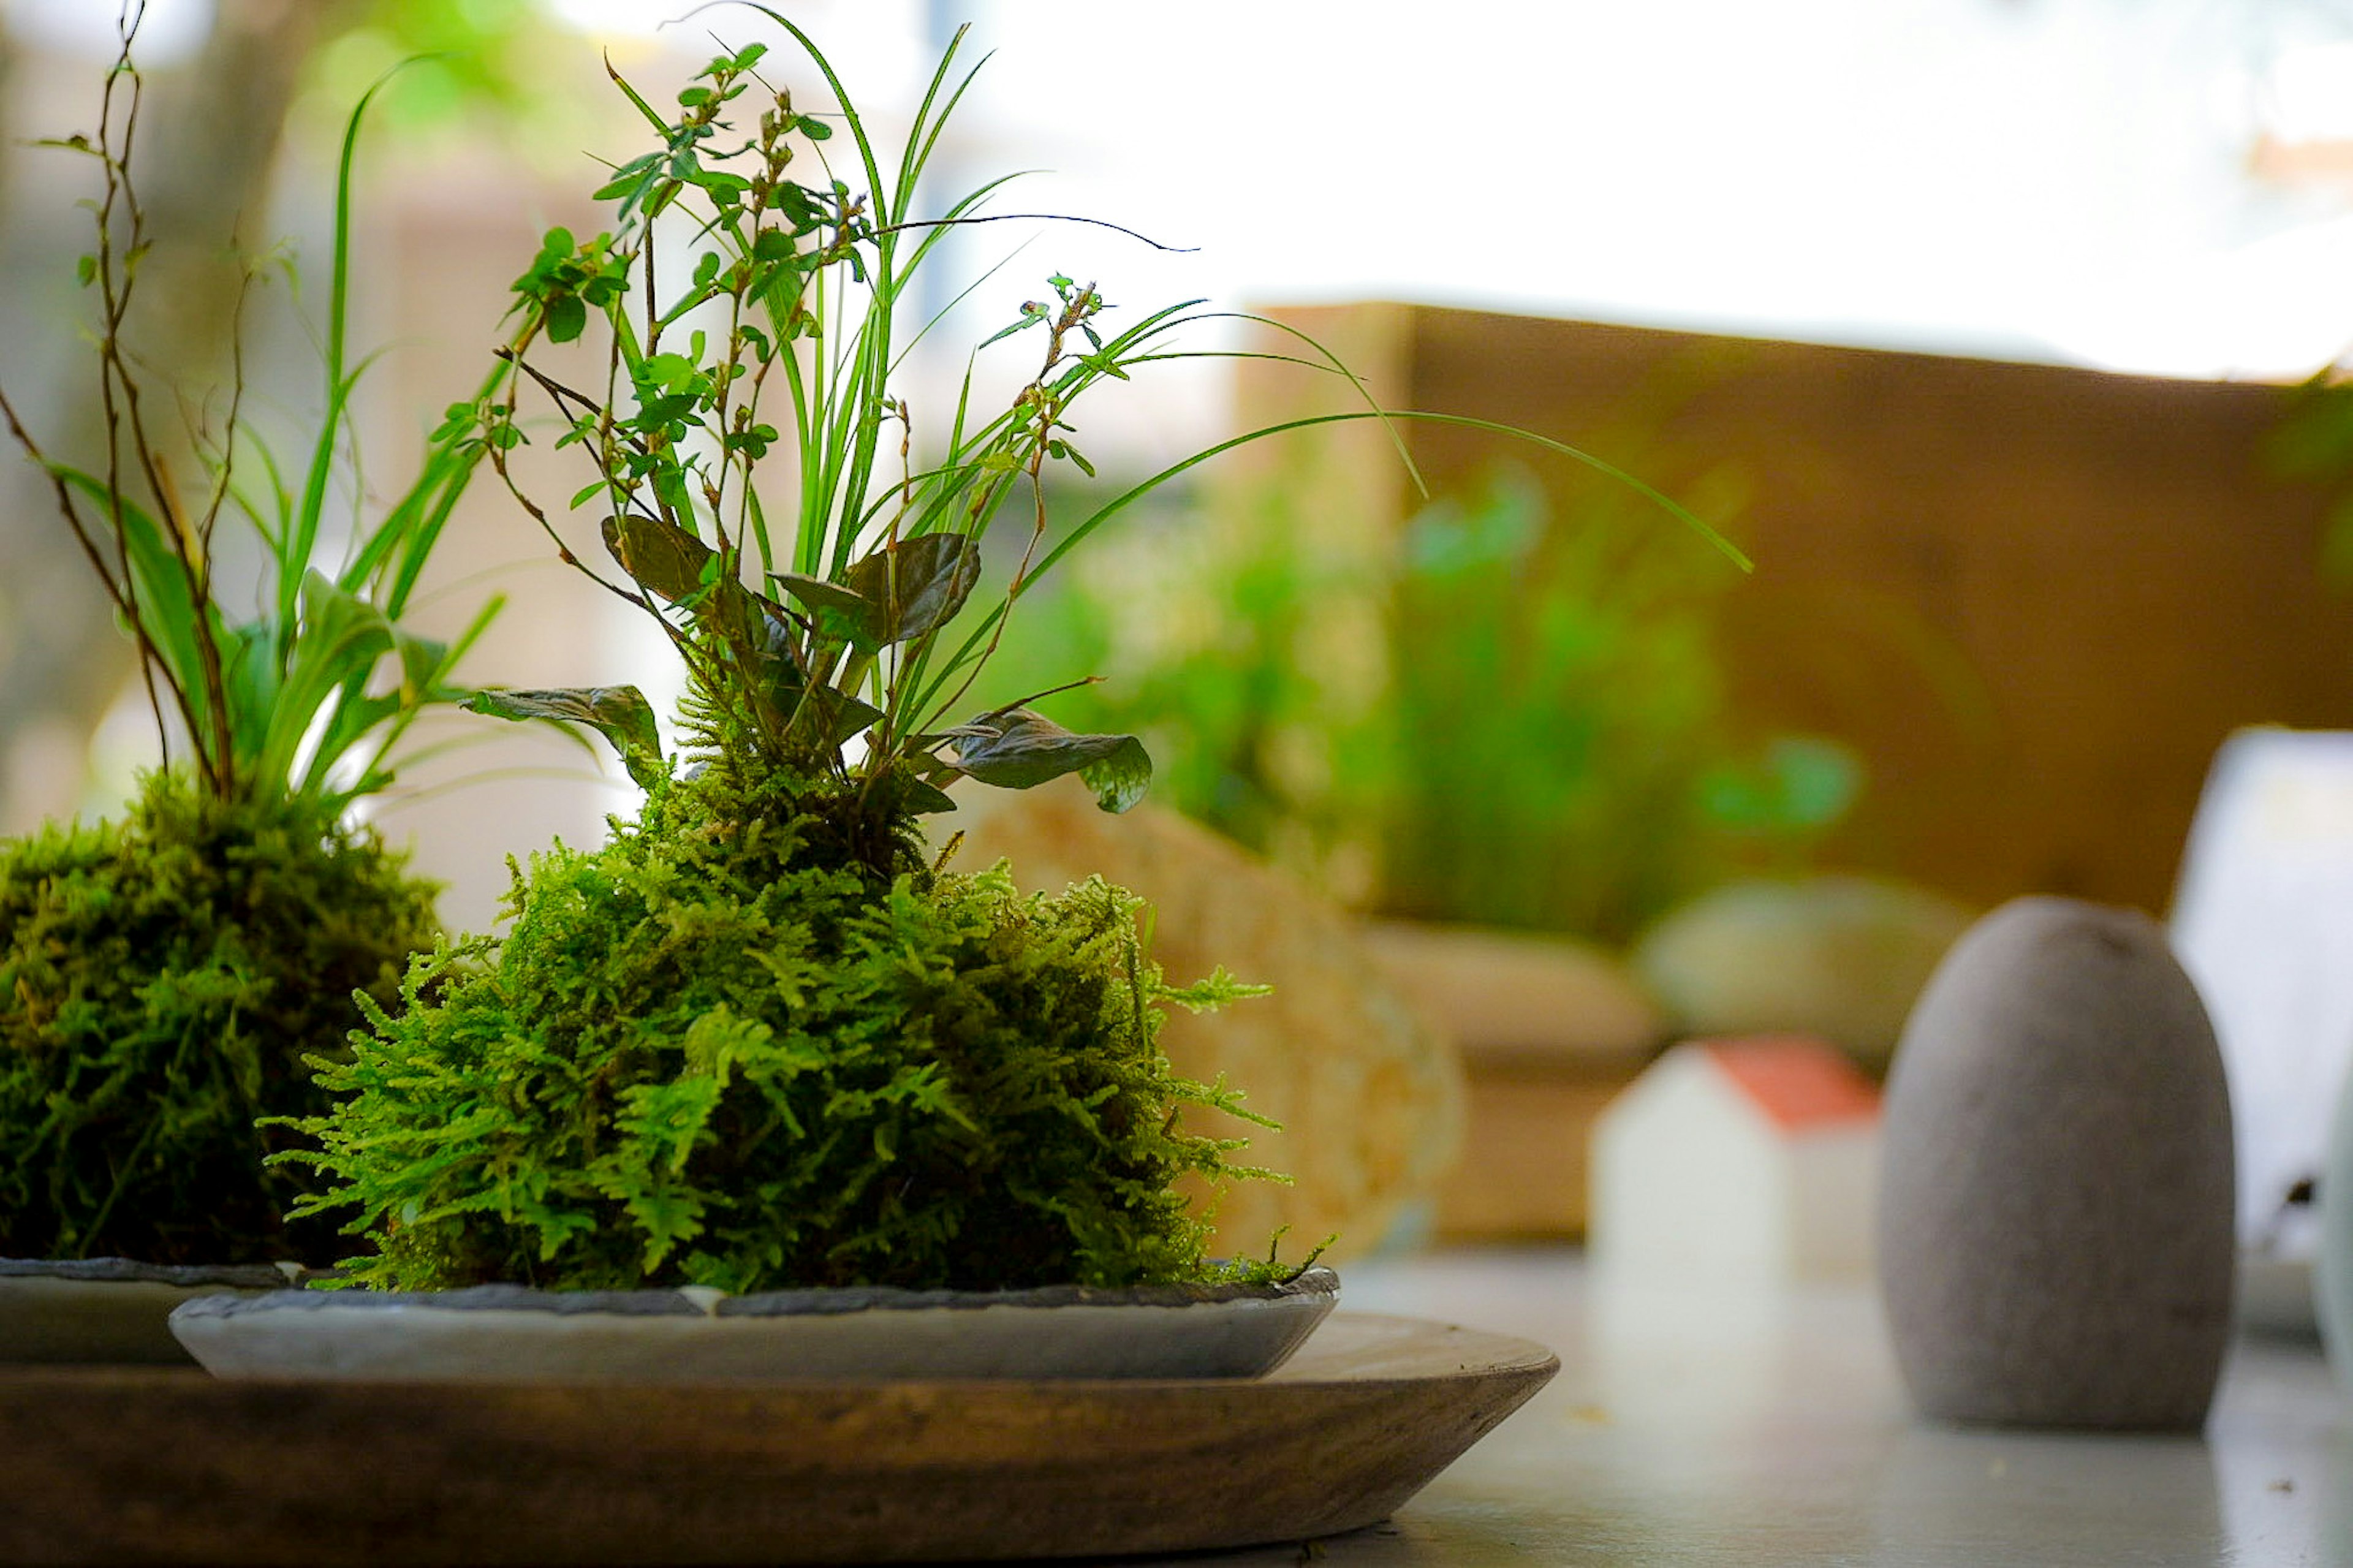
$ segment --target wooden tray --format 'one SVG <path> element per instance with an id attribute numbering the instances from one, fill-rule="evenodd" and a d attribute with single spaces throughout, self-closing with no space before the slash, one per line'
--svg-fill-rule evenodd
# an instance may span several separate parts
<path id="1" fill-rule="evenodd" d="M 1384 1519 L 1550 1379 L 1558 1360 L 1531 1342 L 1415 1320 L 1340 1311 L 1282 1369 L 1264 1381 L 807 1383 L 744 1386 L 484 1386 L 216 1382 L 198 1371 L 28 1368 L 0 1373 L 0 1563 L 783 1563 L 1088 1556 L 1229 1547 L 1339 1533 Z"/>

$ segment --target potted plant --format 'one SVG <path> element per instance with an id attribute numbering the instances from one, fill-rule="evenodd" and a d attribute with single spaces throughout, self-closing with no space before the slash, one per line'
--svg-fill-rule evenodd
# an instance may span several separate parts
<path id="1" fill-rule="evenodd" d="M 48 143 L 92 160 L 100 182 L 94 247 L 79 271 L 99 309 L 94 337 L 106 455 L 90 469 L 51 456 L 3 392 L 0 418 L 34 464 L 132 641 L 163 753 L 120 818 L 52 825 L 0 847 L 0 1305 L 9 1358 L 179 1359 L 164 1315 L 188 1290 L 283 1285 L 282 1266 L 329 1264 L 338 1247 L 331 1226 L 286 1216 L 301 1184 L 266 1160 L 292 1139 L 256 1119 L 317 1114 L 327 1105 L 307 1062 L 341 1054 L 359 992 L 391 1003 L 411 954 L 434 943 L 434 889 L 352 811 L 392 782 L 403 741 L 421 711 L 464 699 L 454 668 L 499 606 L 490 602 L 452 642 L 421 637 L 402 621 L 440 530 L 480 463 L 478 449 L 444 443 L 379 519 L 337 516 L 356 369 L 345 351 L 353 154 L 367 100 L 352 112 L 343 138 L 325 321 L 323 408 L 301 463 L 282 462 L 244 416 L 242 369 L 218 397 L 174 403 L 145 376 L 124 330 L 146 241 L 129 157 L 142 85 L 131 57 L 136 14 L 127 16 L 97 132 Z M 242 579 L 229 538 L 242 531 L 259 547 L 259 584 Z"/>
<path id="2" fill-rule="evenodd" d="M 297 1215 L 339 1213 L 367 1246 L 332 1291 L 184 1308 L 174 1327 L 216 1371 L 410 1375 L 730 1375 L 751 1369 L 1096 1373 L 1263 1370 L 1330 1308 L 1328 1270 L 1204 1258 L 1208 1227 L 1172 1183 L 1254 1178 L 1229 1141 L 1187 1131 L 1188 1109 L 1243 1110 L 1238 1090 L 1177 1078 L 1154 1044 L 1163 1005 L 1215 1006 L 1248 991 L 1221 972 L 1184 987 L 1166 982 L 1143 948 L 1135 899 L 1096 879 L 1055 897 L 1019 897 L 1003 869 L 960 870 L 919 829 L 959 779 L 1018 789 L 1077 773 L 1115 813 L 1144 795 L 1152 763 L 1134 735 L 1071 733 L 1039 711 L 1050 690 L 973 712 L 965 695 L 1036 577 L 1182 462 L 1050 539 L 1045 491 L 1059 468 L 1091 469 L 1071 439 L 1073 404 L 1161 356 L 1194 312 L 1179 305 L 1116 327 L 1098 289 L 1063 276 L 980 348 L 1034 354 L 1035 370 L 1000 410 L 983 412 L 970 370 L 934 458 L 916 459 L 916 419 L 895 388 L 909 280 L 1003 182 L 916 216 L 923 163 L 971 78 L 947 48 L 891 165 L 826 58 L 796 25 L 768 11 L 812 61 L 838 108 L 812 113 L 765 77 L 761 45 L 723 53 L 662 110 L 615 76 L 656 140 L 601 186 L 614 226 L 589 238 L 554 229 L 516 283 L 511 377 L 449 413 L 444 450 L 481 453 L 569 563 L 663 628 L 688 676 L 672 745 L 637 688 L 481 691 L 469 704 L 485 714 L 585 726 L 610 741 L 648 797 L 601 848 L 553 847 L 516 875 L 502 936 L 448 942 L 411 967 L 396 1005 L 374 1005 L 348 1058 L 320 1058 L 332 1109 L 290 1123 L 316 1143 L 277 1158 L 325 1178 Z M 555 447 L 576 456 L 608 567 L 572 546 L 508 461 L 531 431 L 525 396 L 552 411 Z M 1017 539 L 1002 585 L 984 595 L 985 544 L 1010 515 Z"/>

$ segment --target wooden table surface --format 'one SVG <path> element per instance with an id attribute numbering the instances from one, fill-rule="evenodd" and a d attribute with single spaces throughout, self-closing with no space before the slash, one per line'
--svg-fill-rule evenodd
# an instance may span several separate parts
<path id="1" fill-rule="evenodd" d="M 1936 1564 L 1957 1568 L 2353 1564 L 2353 1440 L 2317 1345 L 2244 1336 L 2237 1342 L 2203 1437 L 2110 1437 L 1943 1429 L 1917 1423 L 1906 1408 L 1873 1293 L 1867 1289 L 1631 1291 L 1609 1287 L 1565 1250 L 1439 1254 L 1348 1269 L 1343 1296 L 1349 1308 L 1435 1317 L 1540 1341 L 1559 1352 L 1564 1369 L 1553 1383 L 1384 1525 L 1321 1542 L 1182 1560 L 1189 1565 L 1387 1565 Z"/>

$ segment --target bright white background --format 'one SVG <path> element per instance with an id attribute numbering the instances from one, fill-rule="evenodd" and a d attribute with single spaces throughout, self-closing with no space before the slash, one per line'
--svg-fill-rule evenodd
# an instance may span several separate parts
<path id="1" fill-rule="evenodd" d="M 861 80 L 912 89 L 932 47 L 961 19 L 993 51 L 953 153 L 965 174 L 1041 169 L 1014 205 L 1103 216 L 1195 251 L 1173 258 L 1070 228 L 1039 237 L 989 299 L 987 327 L 1058 268 L 1139 305 L 1201 294 L 1226 305 L 1382 297 L 2191 376 L 2301 378 L 2353 345 L 2353 174 L 2312 172 L 2353 145 L 2353 6 L 2330 0 L 1216 0 L 1077 6 L 1040 0 L 833 0 L 793 8 Z M 595 32 L 642 39 L 664 9 L 638 0 L 550 0 Z M 1213 395 L 1198 389 L 1167 405 L 1188 439 L 1219 417 Z M 994 260 L 1012 237 L 992 229 L 973 254 Z"/>
<path id="2" fill-rule="evenodd" d="M 935 42 L 963 20 L 995 58 L 966 110 L 954 154 L 972 172 L 1040 168 L 1020 203 L 1114 218 L 1197 252 L 1173 259 L 1061 231 L 1017 270 L 1097 275 L 1139 300 L 1206 293 L 1228 302 L 1384 296 L 2198 375 L 2300 375 L 2353 342 L 2353 184 L 2257 177 L 2259 152 L 2353 144 L 2353 5 L 2332 0 L 1146 0 L 1089 5 L 1039 0 L 803 0 L 785 8 L 816 33 L 877 108 L 914 89 Z M 769 30 L 747 8 L 721 5 L 665 29 L 688 5 L 650 0 L 543 0 L 555 15 L 644 63 L 652 39 L 688 59 L 717 31 L 735 39 Z M 115 0 L 0 0 L 11 26 L 31 39 L 106 38 Z M 211 0 L 153 0 L 146 53 L 152 64 L 204 27 Z"/>

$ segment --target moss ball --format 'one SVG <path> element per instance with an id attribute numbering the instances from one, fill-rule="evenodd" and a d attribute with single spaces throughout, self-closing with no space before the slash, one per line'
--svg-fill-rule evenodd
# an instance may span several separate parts
<path id="1" fill-rule="evenodd" d="M 340 1054 L 361 1018 L 354 991 L 390 1001 L 410 956 L 434 940 L 433 886 L 410 877 L 371 831 L 348 827 L 316 803 L 277 796 L 218 799 L 178 770 L 148 773 L 125 818 L 91 826 L 54 825 L 0 847 L 0 1255 L 36 1258 L 123 1257 L 172 1265 L 329 1260 L 339 1247 L 330 1226 L 285 1221 L 301 1184 L 295 1172 L 264 1168 L 265 1157 L 294 1141 L 285 1130 L 256 1129 L 258 1117 L 313 1115 L 327 1104 L 304 1058 Z"/>
<path id="2" fill-rule="evenodd" d="M 592 853 L 556 846 L 516 877 L 504 938 L 452 944 L 413 968 L 398 1009 L 378 1011 L 351 1060 L 325 1076 L 340 1102 L 309 1127 L 328 1186 L 313 1208 L 357 1210 L 350 1226 L 376 1248 L 353 1265 L 363 1283 L 408 1289 L 503 1280 L 572 1289 L 701 1284 L 733 1290 L 860 1285 L 988 1289 L 1063 1282 L 1112 1285 L 1199 1277 L 1208 1229 L 1172 1184 L 1187 1171 L 1227 1180 L 1232 1142 L 1187 1134 L 1182 1111 L 1237 1098 L 1175 1076 L 1155 1043 L 1164 1000 L 1207 1004 L 1236 990 L 1220 976 L 1202 991 L 1169 988 L 1142 953 L 1135 898 L 1093 880 L 1056 898 L 1022 896 L 1001 868 L 970 877 L 905 866 L 885 879 L 835 853 L 823 798 L 735 788 L 716 776 L 659 785 L 642 819 Z"/>

